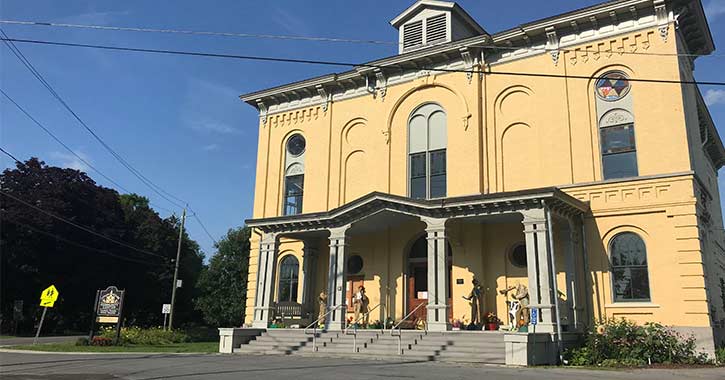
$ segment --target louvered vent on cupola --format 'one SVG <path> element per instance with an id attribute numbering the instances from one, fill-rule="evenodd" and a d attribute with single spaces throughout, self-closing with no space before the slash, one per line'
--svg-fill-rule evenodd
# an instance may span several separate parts
<path id="1" fill-rule="evenodd" d="M 469 37 L 487 33 L 466 12 L 453 2 L 433 0 L 419 0 L 390 22 L 399 32 L 399 38 L 400 44 L 399 53 L 404 53 L 437 44 L 445 43 Z"/>

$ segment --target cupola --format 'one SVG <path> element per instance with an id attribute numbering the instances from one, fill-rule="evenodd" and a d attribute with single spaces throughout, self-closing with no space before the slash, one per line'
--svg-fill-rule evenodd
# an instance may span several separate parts
<path id="1" fill-rule="evenodd" d="M 485 30 L 464 10 L 454 2 L 431 0 L 419 0 L 389 22 L 399 31 L 399 53 L 404 53 L 437 44 L 450 42 L 478 35 L 487 34 Z"/>

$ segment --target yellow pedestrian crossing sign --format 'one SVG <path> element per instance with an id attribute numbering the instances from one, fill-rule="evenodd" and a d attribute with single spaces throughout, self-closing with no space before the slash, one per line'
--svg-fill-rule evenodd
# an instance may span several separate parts
<path id="1" fill-rule="evenodd" d="M 47 288 L 41 293 L 40 302 L 40 306 L 45 307 L 53 307 L 55 302 L 60 294 L 57 289 L 53 284 Z"/>

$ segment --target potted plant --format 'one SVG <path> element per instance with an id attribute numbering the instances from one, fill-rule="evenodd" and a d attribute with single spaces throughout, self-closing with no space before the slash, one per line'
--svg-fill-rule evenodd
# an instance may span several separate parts
<path id="1" fill-rule="evenodd" d="M 486 316 L 486 330 L 492 330 L 490 331 L 498 330 L 500 322 L 495 313 L 491 312 L 489 312 Z"/>
<path id="2" fill-rule="evenodd" d="M 454 331 L 458 331 L 460 330 L 462 325 L 462 321 L 459 319 L 453 319 L 451 323 L 452 330 Z"/>

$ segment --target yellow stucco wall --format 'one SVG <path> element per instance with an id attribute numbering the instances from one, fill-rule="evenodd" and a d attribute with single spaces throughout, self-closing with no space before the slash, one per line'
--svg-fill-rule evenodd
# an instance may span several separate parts
<path id="1" fill-rule="evenodd" d="M 271 115 L 259 127 L 259 146 L 253 218 L 281 216 L 285 142 L 293 133 L 301 133 L 306 140 L 303 213 L 327 211 L 374 191 L 407 196 L 407 121 L 412 111 L 423 103 L 436 102 L 447 114 L 447 196 L 458 196 L 560 185 L 568 193 L 591 204 L 592 213 L 585 220 L 590 271 L 586 292 L 595 318 L 625 316 L 642 322 L 650 320 L 681 326 L 709 326 L 709 320 L 695 189 L 680 85 L 631 82 L 639 179 L 603 183 L 593 80 L 475 74 L 470 82 L 465 73 L 433 73 L 388 88 L 384 97 L 369 95 L 331 102 L 326 111 L 319 105 Z M 513 245 L 524 240 L 521 224 L 515 221 L 481 224 L 454 221 L 449 225 L 453 252 L 453 318 L 470 319 L 467 302 L 460 297 L 470 292 L 470 281 L 474 276 L 482 281 L 486 294 L 485 311 L 495 311 L 505 321 L 507 299 L 496 291 L 518 282 L 527 283 L 526 270 L 512 266 L 507 255 Z M 611 70 L 619 70 L 634 78 L 680 79 L 680 67 L 676 57 L 659 56 L 655 65 L 649 56 L 606 53 L 607 48 L 665 53 L 676 53 L 676 39 L 663 40 L 655 28 L 625 34 L 573 48 L 561 54 L 556 65 L 548 52 L 482 68 L 495 72 L 525 72 L 595 77 Z M 352 236 L 348 252 L 361 255 L 366 263 L 363 271 L 371 304 L 386 303 L 388 308 L 372 319 L 403 315 L 405 249 L 423 229 L 422 223 L 410 223 L 367 236 Z M 618 305 L 612 302 L 607 253 L 608 240 L 620 231 L 636 231 L 647 244 L 652 303 Z M 247 301 L 247 323 L 252 316 L 260 236 L 253 234 Z M 328 258 L 325 246 L 320 248 L 314 296 L 326 287 Z M 556 247 L 559 289 L 565 293 L 562 248 Z M 301 258 L 302 243 L 284 242 L 279 249 Z M 577 50 L 602 50 L 602 54 L 571 52 Z M 464 285 L 455 284 L 455 279 L 464 279 Z M 719 196 L 713 203 L 719 211 Z"/>

